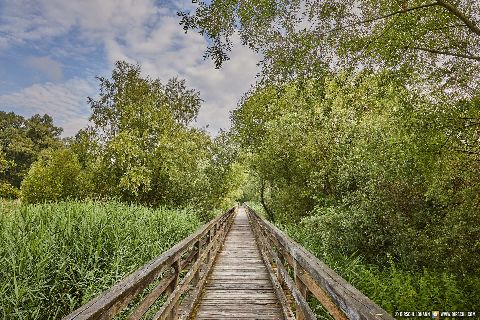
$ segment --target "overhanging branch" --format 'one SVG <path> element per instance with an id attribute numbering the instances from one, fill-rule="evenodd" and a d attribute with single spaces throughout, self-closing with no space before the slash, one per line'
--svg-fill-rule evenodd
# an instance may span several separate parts
<path id="1" fill-rule="evenodd" d="M 319 35 L 325 35 L 333 32 L 360 25 L 377 21 L 389 18 L 396 15 L 406 13 L 412 11 L 418 10 L 439 5 L 439 3 L 435 2 L 418 6 L 400 10 L 381 16 L 364 20 L 339 27 L 328 30 L 325 32 L 319 33 Z"/>
<path id="2" fill-rule="evenodd" d="M 445 0 L 437 0 L 436 3 L 441 6 L 443 7 L 458 18 L 474 33 L 479 36 L 480 36 L 480 29 L 476 24 L 475 22 L 470 19 L 462 12 L 456 7 L 447 1 Z"/>
<path id="3" fill-rule="evenodd" d="M 423 51 L 435 54 L 451 56 L 467 59 L 478 61 L 480 61 L 480 57 L 466 54 L 451 52 L 421 47 L 408 47 L 405 49 L 411 49 L 416 50 Z"/>

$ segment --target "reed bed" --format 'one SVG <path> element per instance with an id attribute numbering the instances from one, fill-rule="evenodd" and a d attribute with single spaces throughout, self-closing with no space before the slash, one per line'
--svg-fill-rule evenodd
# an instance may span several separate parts
<path id="1" fill-rule="evenodd" d="M 78 202 L 70 201 L 58 203 L 31 205 L 23 205 L 0 199 L 0 319 L 58 319 L 85 303 L 148 261 L 162 253 L 198 228 L 201 223 L 196 214 L 187 210 L 154 209 L 114 202 Z"/>

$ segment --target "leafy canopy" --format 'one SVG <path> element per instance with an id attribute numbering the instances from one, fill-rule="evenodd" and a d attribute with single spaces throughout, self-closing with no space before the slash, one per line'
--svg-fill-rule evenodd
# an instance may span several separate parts
<path id="1" fill-rule="evenodd" d="M 383 0 L 379 1 L 363 0 L 268 0 L 232 1 L 214 0 L 210 2 L 196 2 L 196 8 L 190 12 L 179 12 L 184 30 L 196 30 L 211 40 L 205 56 L 213 59 L 218 68 L 228 59 L 228 53 L 232 47 L 232 36 L 238 32 L 244 44 L 263 54 L 264 77 L 275 80 L 301 76 L 312 77 L 322 69 L 356 68 L 368 65 L 391 68 L 397 70 L 418 70 L 434 82 L 461 90 L 463 94 L 470 94 L 478 88 L 480 59 L 480 15 L 480 2 L 467 0 L 454 1 L 448 0 Z"/>
<path id="2" fill-rule="evenodd" d="M 8 113 L 0 110 L 0 186 L 1 184 L 0 196 L 11 197 L 16 197 L 22 180 L 26 175 L 31 165 L 38 157 L 41 151 L 50 148 L 57 148 L 61 146 L 60 138 L 61 128 L 54 126 L 52 118 L 48 115 L 41 116 L 37 114 L 28 119 L 25 118 L 12 112 Z"/>

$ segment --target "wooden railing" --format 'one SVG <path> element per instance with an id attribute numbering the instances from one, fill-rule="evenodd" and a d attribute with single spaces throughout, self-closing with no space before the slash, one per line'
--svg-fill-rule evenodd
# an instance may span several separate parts
<path id="1" fill-rule="evenodd" d="M 334 319 L 395 319 L 323 263 L 283 233 L 273 225 L 261 218 L 252 208 L 246 207 L 253 230 L 264 261 L 270 272 L 272 281 L 276 289 L 277 295 L 282 305 L 286 318 L 306 319 L 311 320 L 316 319 L 316 315 L 312 311 L 307 301 L 312 298 L 318 300 Z"/>
<path id="2" fill-rule="evenodd" d="M 203 287 L 209 270 L 214 262 L 216 256 L 233 221 L 235 209 L 234 207 L 222 215 L 205 225 L 192 235 L 182 241 L 166 252 L 150 262 L 97 297 L 65 317 L 64 319 L 110 319 L 120 314 L 129 319 L 140 319 L 148 312 L 152 319 L 185 319 L 189 317 Z M 150 310 L 154 304 L 159 309 Z"/>

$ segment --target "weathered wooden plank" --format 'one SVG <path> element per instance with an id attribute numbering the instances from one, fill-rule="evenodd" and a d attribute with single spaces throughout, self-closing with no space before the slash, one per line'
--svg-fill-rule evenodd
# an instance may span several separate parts
<path id="1" fill-rule="evenodd" d="M 272 248 L 263 242 L 265 241 L 263 237 L 256 238 L 261 242 L 263 247 L 268 251 L 269 255 L 273 260 L 276 264 L 277 269 L 281 276 L 283 281 L 288 288 L 290 292 L 295 300 L 297 308 L 297 320 L 299 317 L 298 311 L 300 311 L 300 319 L 314 320 L 316 317 L 311 310 L 308 305 L 301 291 L 297 288 L 292 280 L 289 276 L 288 273 L 282 264 L 280 260 Z"/>
<path id="2" fill-rule="evenodd" d="M 223 236 L 222 233 L 217 233 L 215 236 L 213 241 L 208 244 L 208 245 L 185 276 L 180 283 L 170 295 L 167 300 L 159 311 L 154 315 L 153 319 L 165 319 L 170 311 L 176 312 L 176 310 L 178 307 L 177 303 L 180 297 L 185 291 L 188 287 L 189 284 L 194 278 L 202 263 L 206 258 L 209 252 L 212 248 L 221 238 Z"/>
<path id="3" fill-rule="evenodd" d="M 258 225 L 254 225 L 252 228 L 255 234 L 257 242 L 259 246 L 262 258 L 269 272 L 269 275 L 274 287 L 275 292 L 277 296 L 282 307 L 283 314 L 286 319 L 293 319 L 293 313 L 288 302 L 284 292 L 283 292 L 281 283 L 278 280 L 277 276 L 274 271 L 271 264 L 271 259 L 268 255 L 265 247 L 266 243 L 265 244 L 265 239 L 261 237 L 260 232 L 258 228 Z"/>
<path id="4" fill-rule="evenodd" d="M 176 274 L 171 274 L 167 277 L 163 278 L 157 286 L 145 297 L 143 301 L 128 318 L 130 320 L 137 320 L 141 318 L 155 302 L 165 290 L 169 287 L 176 277 Z"/>
<path id="5" fill-rule="evenodd" d="M 134 297 L 145 289 L 151 282 L 155 280 L 171 267 L 172 263 L 179 260 L 190 247 L 199 239 L 203 237 L 213 228 L 217 229 L 219 226 L 224 224 L 234 214 L 234 207 L 224 214 L 208 223 L 202 227 L 196 232 L 179 243 L 158 257 L 149 262 L 138 270 L 122 280 L 112 287 L 68 315 L 64 317 L 65 320 L 76 319 L 111 319 L 129 303 L 133 300 Z"/>
<path id="6" fill-rule="evenodd" d="M 209 250 L 206 255 L 206 260 L 207 264 L 204 269 L 201 275 L 196 287 L 192 292 L 190 296 L 184 302 L 182 306 L 182 312 L 180 315 L 179 319 L 187 319 L 190 315 L 192 313 L 193 309 L 199 298 L 201 290 L 202 290 L 206 283 L 206 279 L 209 272 L 215 260 L 215 257 L 218 252 L 220 247 L 212 244 L 214 243 L 215 237 L 208 242 L 208 245 L 213 245 L 214 250 L 215 251 Z"/>
<path id="7" fill-rule="evenodd" d="M 274 290 L 268 271 L 263 261 L 246 214 L 243 210 L 239 210 L 233 224 L 217 257 L 215 265 L 212 269 L 205 285 L 205 290 L 199 302 L 196 318 L 215 319 L 284 319 L 282 309 Z"/>

